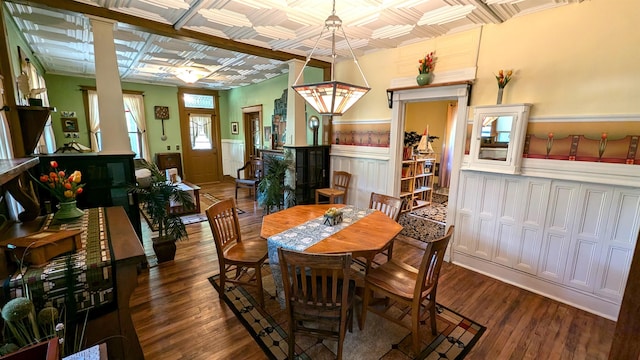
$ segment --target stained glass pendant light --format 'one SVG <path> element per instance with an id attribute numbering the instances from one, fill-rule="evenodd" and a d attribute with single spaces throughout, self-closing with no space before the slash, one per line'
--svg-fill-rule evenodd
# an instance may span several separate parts
<path id="1" fill-rule="evenodd" d="M 332 13 L 325 21 L 325 25 L 318 38 L 313 49 L 306 59 L 304 66 L 294 82 L 292 89 L 300 95 L 321 115 L 330 115 L 341 116 L 364 95 L 370 90 L 368 83 L 364 75 L 351 46 L 342 27 L 342 21 L 335 13 L 335 0 L 334 0 Z M 301 76 L 313 53 L 317 48 L 319 42 L 326 30 L 331 33 L 332 41 L 331 81 L 316 83 L 296 85 Z M 340 30 L 350 51 L 354 61 L 364 81 L 365 86 L 354 85 L 335 80 L 334 69 L 336 57 L 336 32 Z"/>

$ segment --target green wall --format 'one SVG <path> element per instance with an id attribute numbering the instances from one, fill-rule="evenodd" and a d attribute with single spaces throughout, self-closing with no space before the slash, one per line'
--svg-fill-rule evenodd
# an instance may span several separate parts
<path id="1" fill-rule="evenodd" d="M 158 152 L 176 151 L 176 145 L 181 145 L 177 95 L 178 88 L 173 86 L 164 86 L 123 82 L 122 86 L 123 90 L 140 91 L 144 93 L 145 112 L 147 127 L 147 134 L 152 155 Z M 80 86 L 95 86 L 95 79 L 56 75 L 45 75 L 51 107 L 56 107 L 56 112 L 52 113 L 52 124 L 55 134 L 57 148 L 69 142 L 71 138 L 64 138 L 60 118 L 61 111 L 72 111 L 76 113 L 79 127 L 79 138 L 74 140 L 89 147 L 89 134 Z M 154 116 L 154 106 L 169 106 L 170 118 L 164 121 L 166 141 L 161 141 L 162 129 L 161 120 L 156 120 Z"/>
<path id="2" fill-rule="evenodd" d="M 263 126 L 270 126 L 272 123 L 272 116 L 274 113 L 274 101 L 282 96 L 283 91 L 288 88 L 288 74 L 284 74 L 253 85 L 237 88 L 227 91 L 220 92 L 221 128 L 222 138 L 226 139 L 243 140 L 243 119 L 242 108 L 250 106 L 262 105 L 263 109 Z M 305 83 L 322 81 L 322 70 L 317 68 L 306 67 L 304 71 Z M 230 127 L 231 122 L 238 122 L 240 126 L 240 130 L 238 135 L 231 135 Z M 317 115 L 310 106 L 307 106 L 307 117 L 313 114 Z M 308 131 L 308 139 L 310 144 L 312 136 L 310 131 Z"/>

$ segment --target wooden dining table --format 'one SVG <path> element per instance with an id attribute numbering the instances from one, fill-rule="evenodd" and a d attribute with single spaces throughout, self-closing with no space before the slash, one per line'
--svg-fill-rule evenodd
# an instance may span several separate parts
<path id="1" fill-rule="evenodd" d="M 359 256 L 368 257 L 373 256 L 380 251 L 399 234 L 403 227 L 380 211 L 376 210 L 345 228 L 337 232 L 304 250 L 309 253 L 323 253 L 327 254 L 351 252 L 354 257 Z M 324 204 L 320 205 L 298 205 L 263 217 L 261 232 L 261 238 L 268 239 L 275 235 L 322 216 L 331 207 L 341 208 L 345 206 L 341 204 Z"/>
<path id="2" fill-rule="evenodd" d="M 268 242 L 269 262 L 280 306 L 284 308 L 282 277 L 277 251 L 278 247 L 310 253 L 324 254 L 351 253 L 353 257 L 363 257 L 367 259 L 371 259 L 391 242 L 403 227 L 379 210 L 361 209 L 340 204 L 324 204 L 322 205 L 299 205 L 263 217 L 261 236 Z M 324 214 L 331 206 L 342 210 L 344 219 L 342 223 L 332 227 L 324 223 L 323 218 Z"/>

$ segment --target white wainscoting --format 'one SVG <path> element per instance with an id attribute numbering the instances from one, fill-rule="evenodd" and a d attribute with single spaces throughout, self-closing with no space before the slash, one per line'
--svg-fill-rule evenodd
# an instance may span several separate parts
<path id="1" fill-rule="evenodd" d="M 235 178 L 237 175 L 237 169 L 241 168 L 244 164 L 245 150 L 245 146 L 244 141 L 240 140 L 226 139 L 221 140 L 222 151 L 223 173 L 225 175 L 231 176 Z"/>
<path id="2" fill-rule="evenodd" d="M 524 176 L 495 174 L 476 171 L 461 171 L 458 192 L 453 249 L 455 263 L 501 280 L 613 320 L 617 318 L 626 283 L 640 225 L 640 188 L 610 184 L 596 184 L 588 182 Z"/>
<path id="3" fill-rule="evenodd" d="M 371 192 L 376 192 L 386 194 L 392 194 L 399 191 L 391 188 L 389 179 L 395 175 L 391 171 L 389 165 L 390 152 L 388 148 L 340 145 L 331 145 L 331 166 L 332 171 L 346 171 L 352 174 L 346 203 L 365 208 L 368 207 Z"/>

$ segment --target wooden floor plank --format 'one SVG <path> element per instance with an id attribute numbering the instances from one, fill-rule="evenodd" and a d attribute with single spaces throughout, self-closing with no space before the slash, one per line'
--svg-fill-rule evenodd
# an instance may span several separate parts
<path id="1" fill-rule="evenodd" d="M 175 261 L 142 270 L 138 278 L 139 284 L 131 299 L 132 316 L 146 358 L 155 360 L 196 359 L 267 359 L 261 349 L 249 335 L 230 309 L 219 299 L 218 294 L 206 279 L 219 271 L 213 239 L 207 222 L 188 225 L 189 239 L 177 244 L 178 249 Z M 449 263 L 445 263 L 442 270 L 437 298 L 438 302 L 486 326 L 487 330 L 468 355 L 468 359 L 606 359 L 616 323 L 608 320 Z M 238 207 L 246 212 L 239 216 L 243 238 L 259 238 L 262 210 L 245 191 L 239 191 Z M 395 241 L 394 257 L 415 265 L 421 260 L 421 245 L 410 241 Z M 202 186 L 201 193 L 208 193 L 218 198 L 234 197 L 234 185 L 231 181 L 219 184 Z M 148 227 L 143 219 L 145 253 L 153 255 Z"/>

